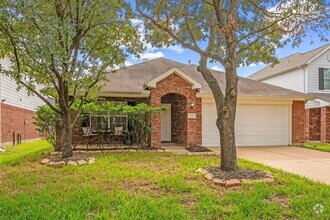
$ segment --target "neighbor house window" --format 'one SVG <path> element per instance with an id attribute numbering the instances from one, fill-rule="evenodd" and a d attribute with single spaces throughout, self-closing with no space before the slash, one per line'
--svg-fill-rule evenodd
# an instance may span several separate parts
<path id="1" fill-rule="evenodd" d="M 330 90 L 330 68 L 319 68 L 319 89 L 322 90 Z"/>

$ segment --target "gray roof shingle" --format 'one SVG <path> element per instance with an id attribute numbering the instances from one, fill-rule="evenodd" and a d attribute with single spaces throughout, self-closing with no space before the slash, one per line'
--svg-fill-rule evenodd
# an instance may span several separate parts
<path id="1" fill-rule="evenodd" d="M 330 94 L 322 93 L 308 93 L 309 95 L 314 96 L 317 98 L 330 103 Z"/>
<path id="2" fill-rule="evenodd" d="M 101 91 L 101 93 L 123 93 L 128 94 L 141 93 L 146 90 L 144 88 L 144 84 L 169 70 L 175 67 L 179 68 L 186 74 L 202 85 L 200 92 L 206 94 L 212 94 L 208 85 L 201 74 L 197 70 L 197 65 L 189 65 L 163 58 L 160 58 L 133 65 L 119 70 L 115 73 L 109 73 L 106 77 L 110 80 L 104 86 Z M 240 77 L 238 85 L 238 95 L 246 97 L 265 97 L 282 98 L 311 99 L 314 97 L 302 93 L 286 89 L 252 80 Z M 225 74 L 222 72 L 211 70 L 217 79 L 222 90 L 225 88 Z"/>

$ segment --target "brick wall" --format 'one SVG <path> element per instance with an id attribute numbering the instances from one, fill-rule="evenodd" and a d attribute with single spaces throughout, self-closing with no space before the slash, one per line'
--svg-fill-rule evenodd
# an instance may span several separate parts
<path id="1" fill-rule="evenodd" d="M 305 105 L 304 101 L 294 101 L 292 105 L 292 143 L 295 144 L 299 143 L 303 143 L 305 139 Z"/>
<path id="2" fill-rule="evenodd" d="M 150 105 L 155 106 L 161 106 L 162 101 L 162 97 L 168 94 L 177 94 L 181 96 L 185 97 L 186 102 L 184 107 L 186 123 L 186 130 L 181 132 L 186 133 L 186 139 L 185 143 L 188 145 L 193 144 L 201 144 L 202 140 L 201 121 L 201 99 L 196 98 L 196 91 L 192 89 L 192 85 L 183 79 L 179 76 L 174 73 L 157 83 L 156 88 L 151 88 L 150 93 Z M 161 145 L 161 124 L 160 115 L 153 116 L 152 124 L 151 141 L 151 146 L 158 147 Z M 188 118 L 187 115 L 189 113 L 195 113 L 197 118 Z M 192 108 L 190 106 L 193 101 L 196 107 Z"/>
<path id="3" fill-rule="evenodd" d="M 306 109 L 305 112 L 305 138 L 306 140 L 315 141 L 320 141 L 320 133 L 321 133 L 320 129 L 321 109 L 319 108 L 315 108 L 311 109 Z"/>
<path id="4" fill-rule="evenodd" d="M 320 137 L 320 141 L 324 143 L 330 143 L 330 107 L 322 107 L 321 109 L 320 107 L 321 117 L 320 129 L 321 133 Z"/>
<path id="5" fill-rule="evenodd" d="M 30 139 L 40 138 L 45 137 L 45 134 L 41 134 L 36 130 L 37 128 L 33 123 L 34 119 L 33 119 L 36 115 L 35 111 L 28 110 L 21 108 L 1 103 L 1 132 L 2 136 L 1 141 L 3 143 L 13 142 L 13 132 L 15 132 L 15 138 L 17 138 L 17 133 L 21 134 L 22 141 Z"/>

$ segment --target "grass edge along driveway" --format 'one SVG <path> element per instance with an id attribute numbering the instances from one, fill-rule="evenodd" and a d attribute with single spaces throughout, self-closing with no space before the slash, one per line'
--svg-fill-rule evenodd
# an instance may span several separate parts
<path id="1" fill-rule="evenodd" d="M 321 143 L 309 142 L 305 142 L 302 146 L 298 146 L 300 147 L 316 150 L 327 152 L 330 152 L 330 144 L 326 143 Z"/>

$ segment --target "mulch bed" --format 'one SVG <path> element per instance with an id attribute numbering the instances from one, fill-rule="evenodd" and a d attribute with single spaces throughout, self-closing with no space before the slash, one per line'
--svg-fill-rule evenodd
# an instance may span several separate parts
<path id="1" fill-rule="evenodd" d="M 197 145 L 193 145 L 195 146 L 190 146 L 186 148 L 184 148 L 190 152 L 212 152 L 212 151 L 205 147 Z"/>
<path id="2" fill-rule="evenodd" d="M 84 160 L 88 160 L 88 157 L 84 156 L 71 156 L 73 157 L 63 158 L 57 158 L 59 157 L 50 158 L 48 159 L 52 162 L 56 162 L 65 161 L 66 164 L 69 161 L 73 161 Z"/>
<path id="3" fill-rule="evenodd" d="M 215 178 L 224 179 L 224 180 L 237 179 L 249 179 L 253 180 L 265 178 L 267 174 L 260 171 L 258 171 L 246 168 L 239 168 L 235 171 L 224 171 L 219 168 L 221 167 L 211 167 L 207 169 L 207 171 L 215 176 Z"/>

